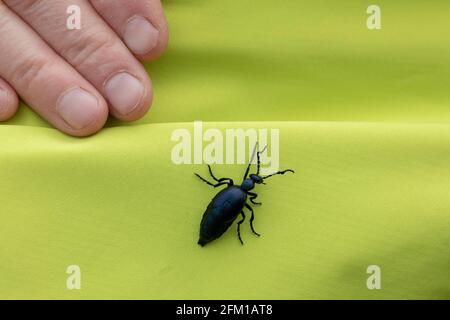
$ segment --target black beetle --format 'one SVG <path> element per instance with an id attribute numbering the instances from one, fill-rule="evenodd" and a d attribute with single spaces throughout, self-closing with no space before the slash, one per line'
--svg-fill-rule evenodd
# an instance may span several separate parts
<path id="1" fill-rule="evenodd" d="M 251 192 L 256 184 L 265 184 L 264 180 L 272 176 L 289 172 L 295 173 L 290 169 L 277 172 L 263 177 L 259 175 L 260 169 L 260 155 L 265 149 L 257 152 L 257 173 L 248 176 L 251 164 L 253 160 L 257 146 L 256 145 L 249 163 L 244 175 L 243 181 L 241 185 L 234 185 L 232 178 L 224 178 L 216 179 L 209 164 L 208 167 L 211 177 L 217 182 L 215 184 L 208 181 L 195 172 L 195 175 L 207 184 L 216 188 L 223 185 L 227 185 L 227 187 L 219 192 L 211 201 L 203 215 L 200 225 L 200 235 L 198 244 L 202 246 L 220 237 L 232 224 L 240 213 L 242 218 L 237 225 L 237 230 L 239 241 L 243 244 L 240 233 L 240 225 L 245 221 L 245 215 L 243 210 L 244 206 L 251 212 L 250 225 L 252 231 L 255 235 L 260 236 L 254 229 L 253 225 L 254 215 L 253 208 L 246 202 L 249 195 L 250 202 L 256 205 L 262 204 L 254 201 L 258 194 Z"/>

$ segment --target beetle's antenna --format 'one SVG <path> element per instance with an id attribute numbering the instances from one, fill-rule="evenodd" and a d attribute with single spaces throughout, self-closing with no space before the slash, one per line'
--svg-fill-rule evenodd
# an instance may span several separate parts
<path id="1" fill-rule="evenodd" d="M 257 152 L 257 173 L 255 174 L 259 175 L 260 173 L 260 154 L 262 154 L 267 148 L 267 144 L 262 150 Z"/>
<path id="2" fill-rule="evenodd" d="M 245 180 L 247 178 L 250 168 L 251 164 L 253 161 L 256 154 L 256 150 L 257 150 L 259 144 L 260 143 L 256 142 L 254 149 L 246 170 L 244 176 L 243 180 Z"/>
<path id="3" fill-rule="evenodd" d="M 264 177 L 262 177 L 263 180 L 275 175 L 282 175 L 286 173 L 287 172 L 295 173 L 294 170 L 288 169 L 287 170 L 275 172 L 275 173 L 268 175 Z"/>
<path id="4" fill-rule="evenodd" d="M 257 150 L 259 146 L 259 142 L 256 142 L 256 143 L 253 150 L 252 155 L 249 161 L 249 163 L 250 165 L 253 161 L 257 152 Z"/>

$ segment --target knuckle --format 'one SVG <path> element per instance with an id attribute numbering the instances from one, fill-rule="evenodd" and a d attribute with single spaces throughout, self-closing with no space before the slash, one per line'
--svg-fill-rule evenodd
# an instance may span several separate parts
<path id="1" fill-rule="evenodd" d="M 26 91 L 30 89 L 34 84 L 39 83 L 44 79 L 45 74 L 48 69 L 51 68 L 52 62 L 46 57 L 36 55 L 32 57 L 23 61 L 16 66 L 12 73 L 11 79 L 15 86 L 19 87 Z"/>
<path id="2" fill-rule="evenodd" d="M 3 0 L 4 3 L 8 6 L 14 10 L 16 10 L 24 13 L 28 15 L 29 14 L 33 12 L 38 8 L 39 8 L 41 4 L 44 1 L 40 0 Z"/>
<path id="3" fill-rule="evenodd" d="M 95 32 L 88 34 L 83 34 L 83 37 L 77 41 L 71 42 L 71 44 L 62 54 L 69 60 L 71 64 L 81 69 L 88 68 L 98 64 L 103 59 L 111 54 L 116 41 L 114 34 L 106 29 L 107 30 Z"/>

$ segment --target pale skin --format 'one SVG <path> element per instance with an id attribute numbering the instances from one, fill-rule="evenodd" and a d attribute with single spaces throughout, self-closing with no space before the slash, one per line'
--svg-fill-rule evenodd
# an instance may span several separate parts
<path id="1" fill-rule="evenodd" d="M 16 113 L 20 97 L 38 114 L 55 128 L 69 135 L 82 137 L 91 135 L 102 129 L 108 117 L 111 116 L 123 121 L 133 121 L 139 119 L 145 115 L 152 103 L 153 91 L 150 79 L 141 62 L 154 60 L 160 56 L 166 48 L 168 40 L 168 28 L 160 0 L 0 0 L 0 121 L 8 120 Z M 67 30 L 67 6 L 76 5 L 81 9 L 81 30 Z"/>

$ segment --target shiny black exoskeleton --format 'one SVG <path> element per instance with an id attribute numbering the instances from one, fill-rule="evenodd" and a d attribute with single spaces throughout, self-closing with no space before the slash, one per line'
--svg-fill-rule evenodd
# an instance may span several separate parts
<path id="1" fill-rule="evenodd" d="M 262 204 L 254 201 L 258 195 L 250 191 L 258 184 L 265 184 L 264 180 L 272 176 L 289 172 L 295 173 L 291 169 L 280 171 L 264 177 L 259 175 L 260 169 L 260 154 L 265 151 L 257 152 L 257 174 L 249 174 L 252 158 L 247 168 L 241 185 L 234 185 L 232 178 L 223 178 L 217 179 L 208 164 L 209 173 L 216 183 L 212 183 L 197 174 L 194 174 L 207 184 L 216 188 L 223 185 L 227 185 L 227 187 L 219 192 L 211 201 L 203 215 L 200 226 L 200 237 L 198 243 L 202 246 L 220 237 L 232 224 L 240 213 L 242 218 L 237 225 L 237 230 L 239 241 L 243 244 L 240 233 L 240 225 L 245 221 L 245 215 L 243 209 L 245 207 L 251 212 L 250 225 L 252 232 L 258 236 L 261 236 L 254 229 L 253 225 L 254 215 L 253 209 L 247 202 L 247 197 L 249 197 L 251 203 L 257 205 Z"/>

